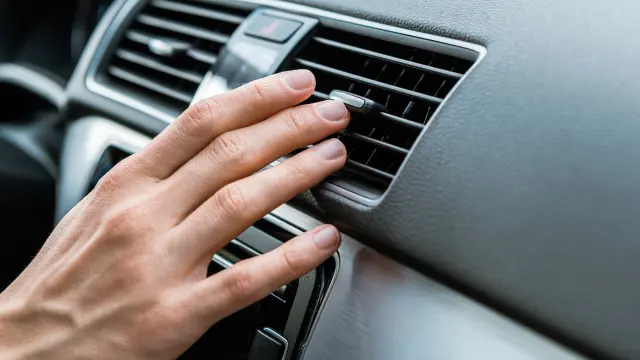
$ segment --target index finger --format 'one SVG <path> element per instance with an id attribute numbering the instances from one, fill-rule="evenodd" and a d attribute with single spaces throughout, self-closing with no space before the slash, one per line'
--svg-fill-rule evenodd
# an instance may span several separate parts
<path id="1" fill-rule="evenodd" d="M 146 147 L 135 155 L 138 165 L 137 171 L 147 176 L 159 179 L 165 179 L 198 153 L 218 136 L 228 131 L 254 124 L 282 110 L 296 105 L 305 100 L 312 94 L 315 87 L 315 78 L 309 70 L 295 70 L 277 74 L 252 82 L 232 91 L 202 100 L 191 106 Z"/>

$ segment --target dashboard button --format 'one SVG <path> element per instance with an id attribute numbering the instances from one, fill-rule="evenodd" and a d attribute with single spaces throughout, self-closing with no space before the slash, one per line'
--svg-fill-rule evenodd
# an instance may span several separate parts
<path id="1" fill-rule="evenodd" d="M 251 22 L 245 30 L 246 35 L 255 37 L 278 43 L 283 43 L 286 41 L 301 27 L 302 23 L 296 21 L 279 18 L 261 14 L 253 18 Z"/>

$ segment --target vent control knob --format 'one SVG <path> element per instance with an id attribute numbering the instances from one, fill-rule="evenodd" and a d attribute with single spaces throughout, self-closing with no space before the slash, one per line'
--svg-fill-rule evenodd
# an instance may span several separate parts
<path id="1" fill-rule="evenodd" d="M 154 38 L 149 40 L 147 45 L 150 52 L 156 55 L 165 57 L 170 58 L 183 54 L 187 52 L 191 46 L 189 43 L 167 39 L 161 38 Z"/>
<path id="2" fill-rule="evenodd" d="M 385 112 L 385 107 L 382 105 L 370 99 L 349 92 L 338 90 L 334 90 L 329 94 L 329 98 L 333 100 L 339 100 L 343 102 L 351 112 L 358 113 L 367 116 L 377 116 L 381 112 Z"/>

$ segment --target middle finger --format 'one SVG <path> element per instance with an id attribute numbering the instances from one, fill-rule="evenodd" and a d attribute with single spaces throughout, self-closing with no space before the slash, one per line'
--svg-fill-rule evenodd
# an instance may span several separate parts
<path id="1" fill-rule="evenodd" d="M 201 259 L 204 253 L 208 257 L 260 218 L 301 192 L 313 186 L 342 167 L 346 161 L 346 149 L 338 139 L 332 139 L 304 151 L 271 168 L 227 185 L 205 201 L 181 223 L 171 230 L 174 241 L 168 241 L 172 254 L 183 254 L 187 257 L 192 256 L 196 259 Z"/>

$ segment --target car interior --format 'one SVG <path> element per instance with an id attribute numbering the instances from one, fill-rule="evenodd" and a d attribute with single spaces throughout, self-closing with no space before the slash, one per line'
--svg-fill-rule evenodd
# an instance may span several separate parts
<path id="1" fill-rule="evenodd" d="M 309 69 L 318 83 L 309 103 L 333 98 L 344 102 L 353 116 L 349 127 L 337 135 L 349 152 L 346 166 L 317 186 L 271 212 L 214 255 L 209 270 L 212 274 L 270 250 L 323 222 L 337 225 L 343 236 L 339 252 L 319 267 L 213 326 L 179 359 L 317 360 L 400 359 L 640 359 L 640 103 L 639 45 L 632 36 L 640 32 L 640 2 L 624 0 L 511 1 L 507 0 L 49 0 L 0 1 L 0 209 L 1 213 L 0 290 L 5 288 L 33 258 L 59 220 L 117 163 L 142 148 L 191 104 L 279 71 Z"/>

